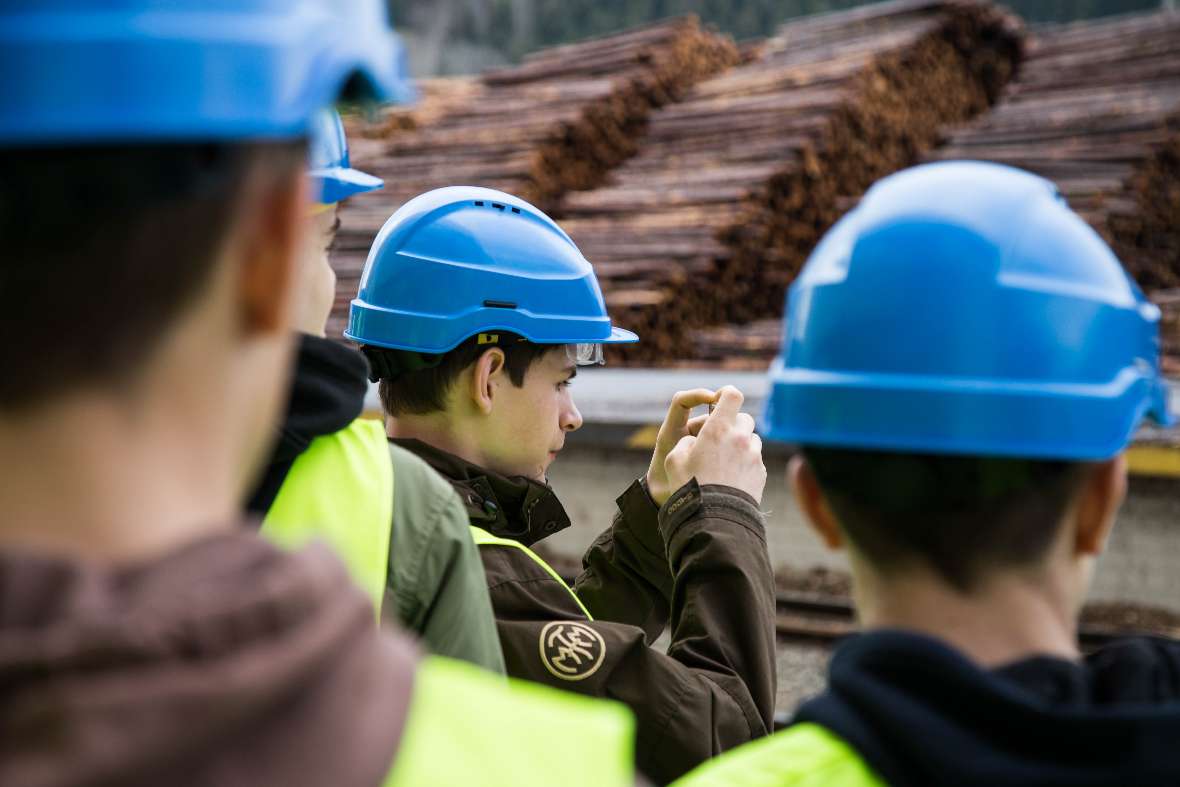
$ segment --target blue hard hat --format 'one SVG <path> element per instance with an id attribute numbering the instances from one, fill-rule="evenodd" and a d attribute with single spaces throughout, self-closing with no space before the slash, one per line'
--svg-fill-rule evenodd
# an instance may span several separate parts
<path id="1" fill-rule="evenodd" d="M 409 201 L 388 219 L 377 236 L 365 264 L 357 298 L 352 301 L 346 337 L 364 345 L 428 353 L 444 353 L 482 331 L 509 331 L 538 344 L 596 344 L 636 342 L 637 335 L 612 325 L 593 269 L 566 233 L 555 222 L 531 204 L 503 192 L 477 187 L 448 187 L 427 192 Z"/>
<path id="2" fill-rule="evenodd" d="M 789 291 L 783 350 L 770 369 L 772 388 L 762 427 L 770 440 L 872 450 L 1071 460 L 1102 460 L 1123 451 L 1145 414 L 1170 425 L 1166 385 L 1159 368 L 1159 310 L 1145 298 L 1102 239 L 1064 203 L 1051 182 L 1015 168 L 979 162 L 946 162 L 916 167 L 883 179 L 822 239 Z"/>
<path id="3" fill-rule="evenodd" d="M 351 168 L 347 141 L 342 121 L 338 112 L 333 109 L 320 111 L 312 130 L 309 152 L 309 175 L 312 179 L 316 201 L 322 204 L 337 203 L 350 196 L 383 188 L 382 179 Z"/>
<path id="4" fill-rule="evenodd" d="M 288 137 L 306 134 L 316 111 L 334 102 L 346 86 L 361 95 L 400 101 L 412 95 L 399 42 L 389 28 L 383 0 L 9 0 L 0 6 L 0 145 Z"/>

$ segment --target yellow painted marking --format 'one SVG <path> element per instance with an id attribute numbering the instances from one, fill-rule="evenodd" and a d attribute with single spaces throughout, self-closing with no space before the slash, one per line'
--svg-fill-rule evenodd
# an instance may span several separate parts
<path id="1" fill-rule="evenodd" d="M 1148 445 L 1132 445 L 1127 452 L 1128 466 L 1130 474 L 1135 475 L 1180 478 L 1180 448 Z"/>
<path id="2" fill-rule="evenodd" d="M 633 449 L 649 449 L 654 448 L 658 434 L 659 429 L 659 425 L 648 425 L 639 428 L 630 435 L 626 441 L 626 447 Z"/>

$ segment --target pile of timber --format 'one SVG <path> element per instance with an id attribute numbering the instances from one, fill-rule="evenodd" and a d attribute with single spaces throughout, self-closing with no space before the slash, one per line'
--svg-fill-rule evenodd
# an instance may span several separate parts
<path id="1" fill-rule="evenodd" d="M 1166 370 L 1180 374 L 1180 296 L 1163 288 L 1180 288 L 1180 14 L 1166 12 L 1050 28 L 1030 43 L 1021 72 L 994 110 L 952 135 L 945 145 L 926 157 L 931 160 L 983 159 L 1025 168 L 1055 181 L 1064 197 L 1114 248 L 1127 269 L 1164 312 L 1162 331 Z M 737 327 L 727 326 L 702 332 L 698 339 L 713 361 L 725 357 L 730 365 L 765 365 L 775 352 L 773 345 L 736 341 Z M 762 326 L 768 336 L 775 326 Z"/>
<path id="2" fill-rule="evenodd" d="M 340 336 L 370 242 L 386 219 L 404 202 L 422 192 L 446 185 L 479 185 L 505 190 L 550 211 L 568 190 L 593 188 L 602 182 L 606 172 L 634 153 L 652 110 L 678 98 L 695 83 L 737 63 L 741 55 L 732 40 L 706 29 L 691 15 L 535 53 L 518 66 L 485 73 L 480 78 L 456 84 L 441 79 L 425 85 L 423 107 L 388 111 L 383 119 L 362 129 L 353 156 L 353 165 L 385 179 L 386 189 L 352 198 L 341 211 L 342 226 L 332 263 L 338 274 L 338 297 L 328 336 Z"/>
<path id="3" fill-rule="evenodd" d="M 1128 270 L 1147 291 L 1180 286 L 1180 14 L 1166 12 L 1067 26 L 1046 32 L 1032 47 L 1024 69 L 1007 97 L 990 115 L 954 136 L 934 158 L 977 158 L 1023 167 L 1055 181 L 1071 206 L 1114 246 Z"/>
<path id="4" fill-rule="evenodd" d="M 642 342 L 617 352 L 616 360 L 650 365 L 694 356 L 694 328 L 724 322 L 742 323 L 780 315 L 785 288 L 822 233 L 837 219 L 844 200 L 860 195 L 875 179 L 912 163 L 938 141 L 946 126 L 976 116 L 995 100 L 1019 63 L 1023 35 L 1018 20 L 990 4 L 961 1 L 903 0 L 790 22 L 762 46 L 759 59 L 697 85 L 684 100 L 653 114 L 641 152 L 612 173 L 606 187 L 568 195 L 560 209 L 562 224 L 596 267 L 613 317 L 641 334 Z"/>
<path id="5" fill-rule="evenodd" d="M 690 330 L 690 337 L 694 351 L 693 358 L 696 365 L 742 370 L 763 370 L 779 350 L 782 338 L 782 322 L 780 318 L 770 318 L 743 324 L 733 324 Z"/>
<path id="6" fill-rule="evenodd" d="M 1180 377 L 1180 288 L 1175 289 L 1157 291 L 1152 294 L 1152 299 L 1161 309 L 1162 316 L 1161 323 L 1161 347 L 1163 355 L 1163 367 L 1165 374 L 1175 377 Z"/>

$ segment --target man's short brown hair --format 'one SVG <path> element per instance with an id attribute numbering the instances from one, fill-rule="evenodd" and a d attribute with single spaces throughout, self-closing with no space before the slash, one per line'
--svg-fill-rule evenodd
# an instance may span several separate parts
<path id="1" fill-rule="evenodd" d="M 379 382 L 379 395 L 385 412 L 394 417 L 410 414 L 427 414 L 444 410 L 448 393 L 458 377 L 484 354 L 494 348 L 500 348 L 505 354 L 505 368 L 512 383 L 517 387 L 523 386 L 528 369 L 549 352 L 560 349 L 565 345 L 535 344 L 509 332 L 497 332 L 495 343 L 486 343 L 486 335 L 471 337 L 452 350 L 441 354 L 418 353 L 367 346 L 362 347 Z"/>
<path id="2" fill-rule="evenodd" d="M 916 558 L 926 563 L 954 588 L 969 592 L 991 569 L 1030 566 L 1044 558 L 1061 524 L 1061 518 L 1080 486 L 1087 464 L 1007 458 L 881 452 L 806 446 L 801 449 L 845 534 L 871 563 L 886 574 Z"/>
<path id="3" fill-rule="evenodd" d="M 241 202 L 244 184 L 255 166 L 269 166 L 296 175 L 306 164 L 306 141 L 295 142 L 121 145 L 0 149 L 0 241 L 4 248 L 0 276 L 0 317 L 6 326 L 0 348 L 0 409 L 16 409 L 35 404 L 66 389 L 121 381 L 136 371 L 177 316 L 208 281 Z"/>

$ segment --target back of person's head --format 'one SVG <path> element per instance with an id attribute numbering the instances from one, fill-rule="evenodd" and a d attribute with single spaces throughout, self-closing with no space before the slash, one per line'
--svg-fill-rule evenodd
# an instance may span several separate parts
<path id="1" fill-rule="evenodd" d="M 304 162 L 303 140 L 287 141 L 76 145 L 0 149 L 0 230 L 5 240 L 5 263 L 0 273 L 0 311 L 8 328 L 0 353 L 0 409 L 16 409 L 43 403 L 63 393 L 93 387 L 113 388 L 131 382 L 184 310 L 203 299 L 231 234 L 260 206 L 259 195 L 297 191 Z"/>
<path id="2" fill-rule="evenodd" d="M 249 0 L 233 3 L 71 0 L 50 3 L 16 0 L 0 7 L 0 221 L 5 249 L 0 274 L 0 311 L 7 327 L 0 352 L 0 464 L 4 466 L 5 543 L 125 561 L 160 554 L 221 524 L 229 526 L 270 442 L 286 389 L 292 345 L 290 322 L 310 204 L 307 139 L 317 115 L 341 97 L 392 97 L 402 80 L 396 42 L 380 0 L 274 2 Z"/>
<path id="3" fill-rule="evenodd" d="M 1145 414 L 1168 423 L 1167 390 L 1158 366 L 1158 309 L 1148 302 L 1101 238 L 1065 205 L 1050 182 L 1016 169 L 974 162 L 952 162 L 917 167 L 882 180 L 825 236 L 790 290 L 783 351 L 771 368 L 772 391 L 763 426 L 770 439 L 802 446 L 802 473 L 821 489 L 824 506 L 804 500 L 803 505 L 831 512 L 847 539 L 875 570 L 888 577 L 921 563 L 958 591 L 968 592 L 997 570 L 1036 569 L 1057 539 L 1064 519 L 1084 499 L 1093 510 L 1092 525 L 1104 535 L 1122 494 L 1125 467 L 1119 458 Z"/>
<path id="4" fill-rule="evenodd" d="M 1059 531 L 1062 517 L 1082 485 L 1086 464 L 1076 462 L 873 451 L 805 445 L 801 451 L 847 537 L 877 570 L 888 577 L 904 572 L 916 559 L 932 569 L 950 586 L 968 592 L 993 568 L 1032 569 L 1044 558 Z"/>
<path id="5" fill-rule="evenodd" d="M 0 356 L 0 411 L 26 410 L 80 389 L 127 389 L 181 318 L 214 289 L 219 264 L 232 266 L 241 309 L 232 317 L 243 336 L 268 327 L 286 309 L 294 245 L 302 234 L 305 203 L 306 138 L 316 113 L 344 91 L 356 95 L 389 94 L 397 81 L 393 42 L 379 3 L 354 3 L 346 13 L 325 2 L 305 2 L 287 10 L 257 0 L 214 12 L 195 0 L 169 4 L 72 2 L 45 5 L 30 0 L 7 5 L 0 15 L 0 213 L 6 260 L 0 272 L 0 310 L 8 327 Z"/>

